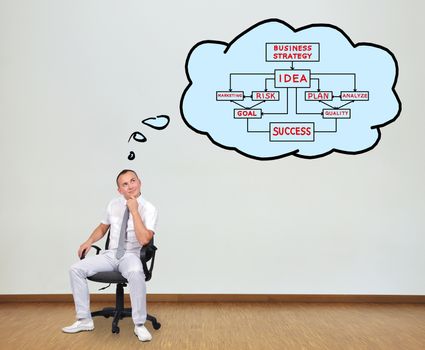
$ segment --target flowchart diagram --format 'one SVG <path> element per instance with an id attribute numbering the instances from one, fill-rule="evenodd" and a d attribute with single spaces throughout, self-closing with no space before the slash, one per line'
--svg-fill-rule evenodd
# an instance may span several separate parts
<path id="1" fill-rule="evenodd" d="M 209 41 L 197 43 L 187 58 L 186 71 L 190 82 L 181 99 L 181 114 L 187 125 L 196 132 L 207 135 L 212 142 L 221 147 L 234 150 L 246 156 L 257 159 L 274 159 L 292 155 L 307 158 L 321 157 L 335 151 L 350 154 L 362 153 L 375 147 L 380 138 L 380 128 L 395 120 L 400 113 L 401 104 L 395 91 L 398 69 L 394 55 L 388 50 L 373 44 L 353 44 L 341 29 L 328 25 L 313 25 L 296 30 L 280 20 L 267 20 L 256 25 L 241 34 L 229 44 Z"/>

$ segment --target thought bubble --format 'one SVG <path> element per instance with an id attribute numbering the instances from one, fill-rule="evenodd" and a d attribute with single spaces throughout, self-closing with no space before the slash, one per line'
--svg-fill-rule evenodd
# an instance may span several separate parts
<path id="1" fill-rule="evenodd" d="M 157 130 L 162 130 L 166 128 L 168 126 L 170 119 L 167 115 L 160 115 L 156 117 L 151 117 L 143 120 L 142 123 L 151 127 Z"/>
<path id="2" fill-rule="evenodd" d="M 130 136 L 128 140 L 129 143 L 131 139 L 132 139 L 138 142 L 142 142 L 142 143 L 147 141 L 146 137 L 140 132 L 138 131 L 134 131 Z"/>
<path id="3" fill-rule="evenodd" d="M 181 115 L 186 125 L 194 131 L 207 136 L 215 145 L 258 160 L 270 160 L 292 155 L 303 158 L 319 158 L 334 152 L 357 154 L 371 150 L 379 143 L 382 128 L 397 119 L 401 111 L 401 103 L 395 91 L 398 74 L 398 65 L 395 57 L 387 48 L 371 43 L 354 43 L 341 29 L 329 24 L 316 24 L 296 29 L 284 22 L 276 19 L 271 19 L 259 23 L 246 30 L 229 43 L 214 41 L 202 41 L 192 48 L 186 60 L 186 73 L 189 83 L 182 96 L 180 104 Z"/>
<path id="4" fill-rule="evenodd" d="M 161 130 L 165 129 L 168 125 L 170 121 L 170 120 L 169 116 L 165 115 L 160 115 L 155 117 L 145 118 L 142 122 L 143 124 L 157 130 Z M 139 131 L 134 131 L 130 136 L 128 140 L 128 144 L 131 140 L 137 141 L 135 142 L 143 143 L 147 142 L 147 138 L 146 137 L 143 133 Z M 131 161 L 135 159 L 135 153 L 134 151 L 130 151 L 129 156 L 128 154 L 127 159 Z"/>

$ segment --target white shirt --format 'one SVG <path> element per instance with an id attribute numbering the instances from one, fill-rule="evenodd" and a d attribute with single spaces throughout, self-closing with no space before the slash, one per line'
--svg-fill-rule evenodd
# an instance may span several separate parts
<path id="1" fill-rule="evenodd" d="M 104 219 L 100 221 L 106 225 L 110 225 L 110 233 L 109 250 L 117 250 L 123 217 L 126 207 L 126 200 L 123 195 L 110 201 L 107 207 Z M 138 211 L 146 228 L 155 232 L 157 219 L 157 210 L 152 204 L 140 196 L 137 198 L 138 204 Z M 127 228 L 127 234 L 125 240 L 125 247 L 126 251 L 130 251 L 137 252 L 142 247 L 137 239 L 134 228 L 133 218 L 130 212 Z"/>

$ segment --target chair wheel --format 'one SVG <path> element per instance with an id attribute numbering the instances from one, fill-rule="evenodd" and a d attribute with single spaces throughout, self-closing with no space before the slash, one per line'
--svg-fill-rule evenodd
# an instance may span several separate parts
<path id="1" fill-rule="evenodd" d="M 157 330 L 161 328 L 161 323 L 157 322 L 153 323 L 152 325 L 155 330 Z"/>
<path id="2" fill-rule="evenodd" d="M 112 333 L 120 334 L 118 333 L 120 333 L 120 328 L 117 326 L 112 326 Z"/>
<path id="3" fill-rule="evenodd" d="M 109 318 L 111 316 L 109 315 L 104 315 L 105 318 Z"/>

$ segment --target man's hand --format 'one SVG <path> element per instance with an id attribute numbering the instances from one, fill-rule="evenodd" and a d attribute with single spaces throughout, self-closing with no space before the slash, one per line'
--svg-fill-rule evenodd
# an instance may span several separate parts
<path id="1" fill-rule="evenodd" d="M 80 245 L 78 252 L 78 255 L 81 260 L 81 258 L 84 251 L 84 255 L 87 255 L 88 252 L 91 248 L 91 242 L 90 242 L 87 241 Z"/>
<path id="2" fill-rule="evenodd" d="M 130 213 L 134 213 L 138 211 L 138 202 L 136 198 L 137 197 L 132 197 L 127 200 L 127 206 L 130 212 Z"/>
<path id="3" fill-rule="evenodd" d="M 91 248 L 91 245 L 99 240 L 105 235 L 111 225 L 107 224 L 100 223 L 94 230 L 88 239 L 83 243 L 80 246 L 77 253 L 80 258 L 82 257 L 84 251 L 84 255 L 88 255 L 87 254 Z"/>

